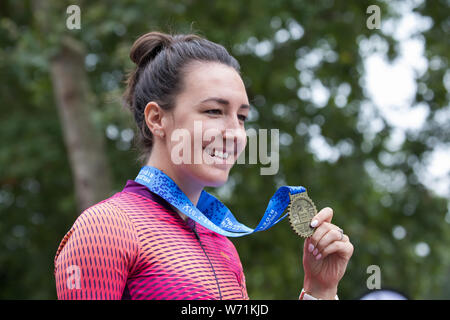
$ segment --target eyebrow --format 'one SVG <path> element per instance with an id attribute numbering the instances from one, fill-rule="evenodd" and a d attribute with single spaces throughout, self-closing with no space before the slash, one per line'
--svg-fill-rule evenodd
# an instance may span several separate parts
<path id="1" fill-rule="evenodd" d="M 220 104 L 228 106 L 230 105 L 230 102 L 228 100 L 221 98 L 215 97 L 211 97 L 206 99 L 201 102 L 202 103 L 210 101 L 214 101 Z M 246 104 L 242 104 L 239 108 L 242 109 L 250 109 L 250 105 Z"/>

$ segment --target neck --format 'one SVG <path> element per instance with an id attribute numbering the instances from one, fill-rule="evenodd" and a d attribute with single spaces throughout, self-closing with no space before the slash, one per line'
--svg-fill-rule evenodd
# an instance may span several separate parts
<path id="1" fill-rule="evenodd" d="M 152 155 L 149 159 L 146 165 L 154 167 L 160 170 L 173 180 L 181 190 L 196 207 L 204 186 L 194 182 L 193 183 L 194 179 L 189 176 L 177 170 L 170 164 L 172 163 L 170 159 L 165 160 L 160 157 L 156 156 L 157 153 L 153 152 L 152 151 Z M 173 209 L 178 212 L 185 221 L 187 218 L 184 214 L 172 206 Z"/>

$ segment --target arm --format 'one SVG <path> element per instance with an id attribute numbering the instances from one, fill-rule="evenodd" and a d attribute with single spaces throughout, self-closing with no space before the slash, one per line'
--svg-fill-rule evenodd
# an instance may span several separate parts
<path id="1" fill-rule="evenodd" d="M 121 299 L 131 269 L 137 256 L 138 244 L 133 225 L 126 215 L 110 204 L 103 203 L 86 209 L 78 218 L 72 227 L 62 240 L 55 256 L 55 268 L 54 272 L 58 299 Z"/>
<path id="2" fill-rule="evenodd" d="M 305 273 L 304 280 L 304 291 L 308 294 L 316 298 L 323 299 L 335 299 L 337 294 L 337 286 L 344 274 L 349 260 L 353 253 L 354 248 L 350 241 L 348 236 L 343 233 L 342 229 L 331 223 L 334 211 L 330 208 L 323 208 L 312 220 L 316 229 L 311 237 L 305 240 L 303 252 L 303 264 Z"/>

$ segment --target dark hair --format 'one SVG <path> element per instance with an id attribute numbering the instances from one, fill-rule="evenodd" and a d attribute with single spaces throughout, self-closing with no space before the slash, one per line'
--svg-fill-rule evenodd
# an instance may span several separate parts
<path id="1" fill-rule="evenodd" d="M 126 82 L 127 87 L 123 96 L 125 104 L 132 112 L 137 125 L 137 142 L 140 153 L 138 161 L 142 163 L 147 161 L 153 147 L 153 136 L 144 119 L 144 109 L 149 102 L 154 101 L 164 110 L 172 110 L 175 106 L 175 98 L 184 88 L 183 78 L 186 72 L 188 63 L 196 61 L 219 62 L 234 68 L 240 75 L 240 66 L 236 59 L 230 55 L 224 47 L 195 34 L 180 34 L 172 35 L 156 31 L 144 34 L 135 41 L 131 49 L 130 58 L 137 66 L 128 76 Z"/>

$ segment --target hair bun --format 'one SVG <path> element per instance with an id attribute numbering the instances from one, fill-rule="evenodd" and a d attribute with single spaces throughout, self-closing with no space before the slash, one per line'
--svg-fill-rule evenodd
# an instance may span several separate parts
<path id="1" fill-rule="evenodd" d="M 131 49 L 130 54 L 130 58 L 136 65 L 140 66 L 154 58 L 160 51 L 172 44 L 173 40 L 172 36 L 164 33 L 158 32 L 149 32 L 139 37 L 134 43 Z"/>

